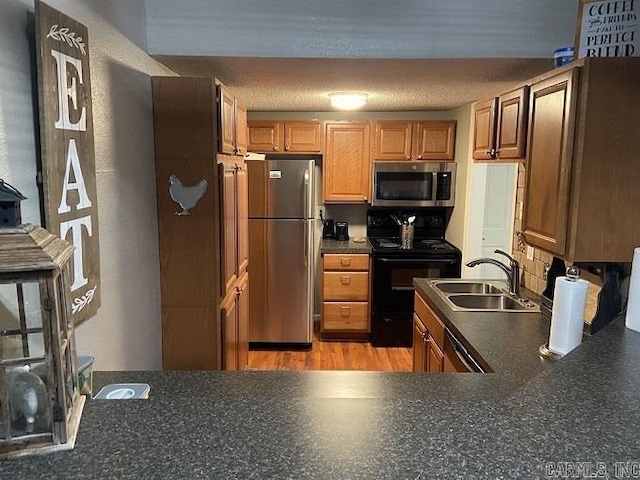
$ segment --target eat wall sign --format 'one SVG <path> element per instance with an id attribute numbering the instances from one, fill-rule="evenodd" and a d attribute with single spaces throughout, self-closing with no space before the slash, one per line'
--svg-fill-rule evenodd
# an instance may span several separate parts
<path id="1" fill-rule="evenodd" d="M 41 182 L 45 228 L 74 245 L 71 273 L 72 315 L 76 324 L 94 315 L 100 305 L 100 275 L 97 201 L 89 55 L 88 31 L 85 26 L 40 1 L 35 1 L 36 39 L 40 133 L 41 149 Z"/>

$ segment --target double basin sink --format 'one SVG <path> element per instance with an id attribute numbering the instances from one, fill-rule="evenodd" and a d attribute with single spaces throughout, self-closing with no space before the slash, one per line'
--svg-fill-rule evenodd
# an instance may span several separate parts
<path id="1" fill-rule="evenodd" d="M 501 288 L 499 282 L 458 279 L 429 280 L 435 289 L 449 304 L 453 311 L 513 312 L 540 312 L 539 305 L 529 299 L 517 297 L 508 293 L 506 287 Z"/>

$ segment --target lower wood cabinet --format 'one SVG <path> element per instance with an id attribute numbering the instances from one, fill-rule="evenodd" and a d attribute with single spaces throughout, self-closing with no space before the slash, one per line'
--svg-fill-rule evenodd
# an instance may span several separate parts
<path id="1" fill-rule="evenodd" d="M 414 322 L 413 347 L 413 371 L 420 372 L 439 373 L 444 371 L 444 346 L 445 328 L 443 323 L 440 319 L 419 295 L 417 292 L 414 298 L 414 306 L 415 310 L 413 318 Z"/>
<path id="2" fill-rule="evenodd" d="M 368 334 L 370 330 L 369 313 L 370 284 L 369 265 L 369 254 L 323 254 L 322 305 L 321 334 Z"/>
<path id="3" fill-rule="evenodd" d="M 248 291 L 249 280 L 247 272 L 240 277 L 235 289 L 223 302 L 221 306 L 222 345 L 223 369 L 228 370 L 245 370 L 248 365 L 248 331 L 249 327 L 248 322 L 249 314 Z"/>

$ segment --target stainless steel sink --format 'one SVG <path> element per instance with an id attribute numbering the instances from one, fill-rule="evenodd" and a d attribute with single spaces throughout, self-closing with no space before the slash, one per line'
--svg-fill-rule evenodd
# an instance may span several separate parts
<path id="1" fill-rule="evenodd" d="M 485 294 L 497 294 L 502 293 L 502 290 L 491 284 L 486 282 L 456 281 L 441 281 L 433 283 L 437 288 L 443 292 L 448 293 L 462 293 Z"/>
<path id="2" fill-rule="evenodd" d="M 449 303 L 451 310 L 458 311 L 501 312 L 540 312 L 539 305 L 529 299 L 516 297 L 508 293 L 506 287 L 500 288 L 504 283 L 497 281 L 465 280 L 456 279 L 429 280 L 437 292 Z"/>
<path id="3" fill-rule="evenodd" d="M 473 310 L 490 310 L 494 311 L 511 310 L 526 310 L 530 311 L 534 306 L 533 304 L 525 303 L 503 294 L 497 295 L 493 294 L 481 295 L 459 294 L 461 295 L 452 295 L 448 296 L 448 300 L 456 306 L 461 308 Z"/>

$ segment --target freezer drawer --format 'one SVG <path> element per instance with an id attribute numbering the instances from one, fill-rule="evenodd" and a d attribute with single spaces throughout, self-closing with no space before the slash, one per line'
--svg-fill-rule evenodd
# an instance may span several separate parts
<path id="1" fill-rule="evenodd" d="M 249 341 L 256 343 L 312 343 L 313 288 L 312 263 L 309 255 L 312 250 L 312 220 L 301 220 L 249 219 L 250 264 L 249 269 L 252 286 L 250 300 Z"/>

